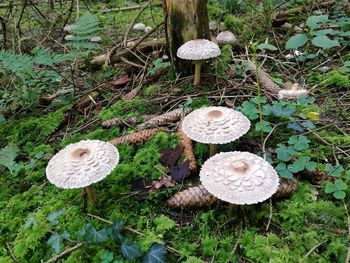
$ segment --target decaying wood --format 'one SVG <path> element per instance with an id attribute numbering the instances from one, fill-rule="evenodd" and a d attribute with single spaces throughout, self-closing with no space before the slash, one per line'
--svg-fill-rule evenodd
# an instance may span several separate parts
<path id="1" fill-rule="evenodd" d="M 132 51 L 131 53 L 130 49 L 123 47 L 119 47 L 116 51 L 112 56 L 109 56 L 109 54 L 105 54 L 94 57 L 90 62 L 91 65 L 95 65 L 102 66 L 109 59 L 112 64 L 114 63 L 121 62 L 123 57 L 124 58 L 129 58 L 133 56 Z M 159 39 L 155 40 L 149 41 L 142 43 L 140 43 L 136 49 L 136 51 L 146 52 L 155 49 L 159 49 L 165 46 L 165 40 L 163 39 Z"/>
<path id="2" fill-rule="evenodd" d="M 187 71 L 190 72 L 192 68 L 191 66 L 191 62 L 183 60 L 177 59 L 176 54 L 178 48 L 187 41 L 194 39 L 210 39 L 210 35 L 207 8 L 207 0 L 163 0 L 165 18 L 166 20 L 166 33 L 169 50 L 172 63 L 177 72 L 183 74 Z"/>
<path id="3" fill-rule="evenodd" d="M 276 97 L 278 96 L 278 93 L 280 89 L 278 85 L 274 83 L 270 76 L 266 73 L 263 69 L 259 68 L 258 73 L 259 79 L 262 86 L 265 91 Z M 252 61 L 248 60 L 245 61 L 249 68 L 251 70 L 254 72 L 256 71 L 256 67 L 254 63 Z"/>

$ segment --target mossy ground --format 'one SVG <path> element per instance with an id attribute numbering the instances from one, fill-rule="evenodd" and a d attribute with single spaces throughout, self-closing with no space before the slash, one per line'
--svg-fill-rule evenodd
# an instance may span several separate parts
<path id="1" fill-rule="evenodd" d="M 272 262 L 345 262 L 350 242 L 344 203 L 349 205 L 350 187 L 346 190 L 347 197 L 340 202 L 324 192 L 324 184 L 316 186 L 302 180 L 298 191 L 290 199 L 263 203 L 244 207 L 244 215 L 229 217 L 227 204 L 222 203 L 201 209 L 173 210 L 165 207 L 165 200 L 188 185 L 198 183 L 198 174 L 193 175 L 182 184 L 168 190 L 151 193 L 141 200 L 132 190 L 132 183 L 136 178 L 157 179 L 165 172 L 160 162 L 160 150 L 175 147 L 179 141 L 175 129 L 155 135 L 143 144 L 133 145 L 125 144 L 119 145 L 120 163 L 108 177 L 96 184 L 96 200 L 92 214 L 110 221 L 122 220 L 129 226 L 145 235 L 141 236 L 128 232 L 123 234 L 140 245 L 144 252 L 155 242 L 164 243 L 178 250 L 180 254 L 167 252 L 167 262 Z M 106 141 L 133 131 L 132 127 L 114 127 L 110 129 L 101 128 L 101 121 L 114 117 L 122 118 L 164 111 L 164 101 L 151 102 L 154 97 L 168 95 L 170 99 L 177 98 L 169 87 L 170 73 L 151 85 L 131 101 L 119 100 L 106 104 L 97 114 L 91 104 L 87 111 L 77 111 L 74 105 L 49 107 L 44 111 L 29 111 L 7 119 L 0 127 L 1 147 L 13 141 L 21 150 L 15 161 L 23 168 L 15 175 L 0 167 L 0 263 L 14 262 L 14 257 L 19 262 L 39 262 L 47 260 L 54 256 L 54 251 L 47 242 L 53 233 L 69 232 L 72 240 L 78 240 L 76 234 L 85 223 L 92 223 L 97 230 L 106 227 L 105 223 L 82 212 L 82 190 L 61 190 L 48 182 L 45 175 L 45 168 L 51 156 L 67 145 L 85 139 L 96 139 Z M 333 148 L 339 146 L 349 151 L 350 141 L 344 122 L 349 123 L 349 114 L 339 107 L 339 98 L 330 94 L 337 91 L 349 95 L 349 74 L 341 71 L 341 60 L 334 59 L 335 68 L 324 75 L 316 71 L 304 74 L 308 84 L 320 87 L 315 91 L 317 102 L 297 109 L 299 116 L 305 116 L 310 112 L 319 112 L 321 117 L 316 134 L 308 134 L 311 146 L 308 152 L 319 164 L 322 170 L 326 162 L 333 163 L 335 158 L 348 169 L 350 159 Z M 124 7 L 127 1 L 109 1 L 109 3 L 89 4 L 90 11 L 96 12 L 105 29 L 103 49 L 122 39 L 124 30 L 130 21 L 139 11 L 135 10 L 118 13 L 98 13 L 102 8 Z M 260 22 L 262 17 L 251 11 L 242 15 L 225 13 L 222 6 L 210 4 L 209 13 L 211 18 L 222 19 L 229 28 L 237 28 L 238 39 L 247 44 L 254 36 L 263 41 L 269 34 L 269 27 L 260 26 L 251 31 L 250 23 L 256 16 Z M 122 257 L 118 248 L 111 240 L 102 244 L 86 244 L 60 258 L 58 262 L 129 262 Z M 186 104 L 187 97 L 192 97 L 191 108 L 210 105 L 226 105 L 220 94 L 209 84 L 199 89 L 183 81 L 178 85 L 181 90 L 180 104 Z M 153 27 L 163 19 L 160 6 L 144 11 L 138 20 Z M 286 143 L 293 133 L 282 127 L 269 141 L 268 146 L 274 148 L 281 143 Z M 231 60 L 231 48 L 226 46 L 218 65 L 219 75 L 225 75 Z M 239 106 L 246 97 L 254 97 L 257 90 L 253 88 L 240 92 L 230 89 L 230 94 L 236 95 L 235 106 Z M 199 166 L 208 158 L 208 146 L 197 143 L 194 147 Z M 110 78 L 123 70 L 119 68 L 105 68 L 100 71 L 91 73 L 98 79 Z M 219 147 L 219 151 L 227 151 L 246 146 L 239 142 Z M 260 134 L 253 129 L 246 135 L 246 140 L 259 141 Z M 114 96 L 113 92 L 107 90 L 100 101 L 111 101 Z M 62 212 L 54 224 L 47 217 L 58 210 Z M 72 246 L 74 242 L 63 240 L 61 250 Z M 108 32 L 118 32 L 114 41 L 107 39 Z M 112 254 L 112 261 L 102 261 L 107 252 Z M 328 125 L 338 118 L 339 126 Z M 86 126 L 92 117 L 98 120 Z M 317 135 L 329 143 L 320 142 Z M 81 13 L 86 10 L 82 5 Z M 271 64 L 271 69 L 278 68 Z"/>

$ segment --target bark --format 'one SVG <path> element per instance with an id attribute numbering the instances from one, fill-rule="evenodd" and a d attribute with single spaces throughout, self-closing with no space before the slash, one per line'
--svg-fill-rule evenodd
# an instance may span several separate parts
<path id="1" fill-rule="evenodd" d="M 207 0 L 163 0 L 166 23 L 166 30 L 167 42 L 172 63 L 177 73 L 187 74 L 193 71 L 193 67 L 189 61 L 178 59 L 176 56 L 177 49 L 186 42 L 193 39 L 210 39 L 210 35 L 207 10 Z"/>

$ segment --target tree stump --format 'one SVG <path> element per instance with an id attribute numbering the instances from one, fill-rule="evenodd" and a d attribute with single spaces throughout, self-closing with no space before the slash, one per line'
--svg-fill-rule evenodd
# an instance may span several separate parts
<path id="1" fill-rule="evenodd" d="M 193 39 L 210 39 L 210 35 L 207 8 L 207 0 L 163 0 L 166 28 L 166 37 L 172 64 L 176 72 L 185 75 L 191 74 L 193 70 L 193 66 L 191 66 L 191 62 L 179 59 L 176 55 L 177 49 L 186 42 Z"/>

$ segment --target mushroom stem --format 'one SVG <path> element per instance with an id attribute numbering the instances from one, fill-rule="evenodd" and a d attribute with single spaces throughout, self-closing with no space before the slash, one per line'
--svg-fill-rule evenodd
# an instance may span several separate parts
<path id="1" fill-rule="evenodd" d="M 196 86 L 200 85 L 201 73 L 201 62 L 196 61 L 195 63 L 194 61 L 195 67 L 195 72 L 193 85 Z"/>
<path id="2" fill-rule="evenodd" d="M 217 144 L 210 144 L 209 154 L 209 158 L 210 157 L 214 156 L 217 152 Z"/>
<path id="3" fill-rule="evenodd" d="M 228 216 L 231 217 L 236 214 L 237 214 L 238 210 L 238 205 L 232 204 L 230 203 L 229 205 Z"/>
<path id="4" fill-rule="evenodd" d="M 89 204 L 92 205 L 93 205 L 94 201 L 94 189 L 92 185 L 85 187 L 85 190 L 88 196 Z"/>

